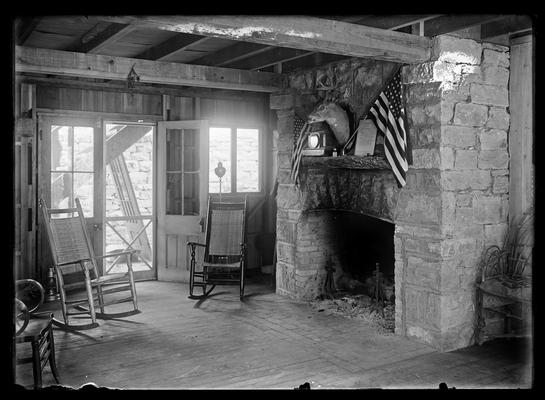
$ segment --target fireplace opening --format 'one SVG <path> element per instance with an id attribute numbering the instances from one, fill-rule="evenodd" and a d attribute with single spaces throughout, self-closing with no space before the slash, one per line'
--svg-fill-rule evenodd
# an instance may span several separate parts
<path id="1" fill-rule="evenodd" d="M 377 295 L 376 286 L 378 281 L 380 293 L 384 300 L 393 303 L 394 299 L 394 224 L 372 217 L 348 211 L 338 211 L 332 212 L 331 221 L 332 225 L 330 237 L 332 241 L 331 248 L 334 255 L 335 281 L 337 290 L 354 294 L 365 294 L 373 298 Z M 377 280 L 377 266 L 379 271 Z"/>

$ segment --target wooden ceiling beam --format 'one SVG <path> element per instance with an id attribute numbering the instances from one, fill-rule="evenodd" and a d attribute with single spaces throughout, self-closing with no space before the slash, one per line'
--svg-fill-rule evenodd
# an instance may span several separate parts
<path id="1" fill-rule="evenodd" d="M 192 61 L 193 64 L 213 66 L 222 66 L 232 62 L 258 54 L 271 48 L 271 46 L 256 43 L 244 42 L 240 42 L 224 48 L 202 57 L 196 60 Z"/>
<path id="2" fill-rule="evenodd" d="M 455 14 L 453 15 L 446 15 L 424 21 L 424 36 L 431 37 L 449 33 L 483 24 L 503 18 L 505 16 L 499 15 L 482 15 L 478 14 L 466 15 Z"/>
<path id="3" fill-rule="evenodd" d="M 54 75 L 101 79 L 108 79 L 126 82 L 128 75 L 132 68 L 140 78 L 139 82 L 183 86 L 190 86 L 261 92 L 274 92 L 284 89 L 287 84 L 287 78 L 282 74 L 193 65 L 158 61 L 71 52 L 56 50 L 15 46 L 15 72 L 23 73 L 50 74 Z"/>
<path id="4" fill-rule="evenodd" d="M 416 63 L 430 60 L 430 43 L 429 38 L 360 25 L 314 17 L 284 16 L 280 17 L 242 16 L 128 16 L 126 17 L 97 17 L 115 22 L 136 24 L 137 26 L 154 27 L 158 29 L 264 44 L 282 47 L 294 48 L 311 52 L 321 52 L 356 57 L 366 57 L 402 63 Z"/>
<path id="5" fill-rule="evenodd" d="M 33 18 L 22 18 L 16 21 L 15 28 L 15 41 L 17 45 L 23 45 L 40 22 L 42 18 L 40 17 Z"/>
<path id="6" fill-rule="evenodd" d="M 237 62 L 229 63 L 226 65 L 231 68 L 254 70 L 265 68 L 272 65 L 285 62 L 313 54 L 316 52 L 309 52 L 304 50 L 280 47 L 269 46 L 268 50 L 256 56 L 244 59 Z"/>
<path id="7" fill-rule="evenodd" d="M 501 35 L 505 34 L 516 33 L 525 30 L 531 29 L 533 25 L 532 17 L 528 15 L 512 15 L 510 16 L 505 16 L 502 19 L 485 24 L 481 26 L 481 38 L 484 39 Z"/>
<path id="8" fill-rule="evenodd" d="M 211 38 L 199 35 L 187 34 L 176 34 L 176 35 L 146 50 L 134 58 L 153 60 L 161 60 L 172 54 L 185 49 L 190 46 L 210 39 Z"/>
<path id="9" fill-rule="evenodd" d="M 111 23 L 103 29 L 97 31 L 98 24 L 82 37 L 80 44 L 77 48 L 73 48 L 73 51 L 84 53 L 97 53 L 103 48 L 120 39 L 135 29 L 136 27 L 130 24 Z M 91 36 L 91 38 L 86 38 L 86 36 Z"/>

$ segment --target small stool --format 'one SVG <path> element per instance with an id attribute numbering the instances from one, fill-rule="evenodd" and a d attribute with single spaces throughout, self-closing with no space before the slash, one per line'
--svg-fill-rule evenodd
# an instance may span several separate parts
<path id="1" fill-rule="evenodd" d="M 42 371 L 48 361 L 53 375 L 56 382 L 60 384 L 58 372 L 56 366 L 55 357 L 54 340 L 52 328 L 52 313 L 35 313 L 32 316 L 27 327 L 20 335 L 16 336 L 16 343 L 25 343 L 30 342 L 32 347 L 32 357 L 18 359 L 17 364 L 26 363 L 32 361 L 33 367 L 34 388 L 38 389 L 42 387 Z"/>

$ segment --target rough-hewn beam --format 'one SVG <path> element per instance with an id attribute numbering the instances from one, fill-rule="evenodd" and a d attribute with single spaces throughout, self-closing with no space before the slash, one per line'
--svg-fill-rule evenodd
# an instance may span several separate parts
<path id="1" fill-rule="evenodd" d="M 192 61 L 193 64 L 215 66 L 222 66 L 232 62 L 258 54 L 271 48 L 272 47 L 258 43 L 240 42 L 230 46 L 219 50 L 195 60 Z"/>
<path id="2" fill-rule="evenodd" d="M 152 47 L 135 57 L 138 58 L 152 60 L 161 60 L 174 53 L 182 50 L 193 44 L 210 39 L 211 38 L 199 35 L 187 34 L 177 34 L 171 38 Z"/>
<path id="3" fill-rule="evenodd" d="M 51 74 L 55 75 L 118 80 L 125 81 L 132 67 L 140 77 L 140 82 L 203 87 L 264 92 L 273 92 L 286 88 L 286 76 L 280 74 L 264 72 L 256 72 L 233 69 L 144 60 L 139 59 L 70 52 L 55 50 L 16 46 L 15 57 L 15 72 L 26 73 Z"/>
<path id="4" fill-rule="evenodd" d="M 24 44 L 39 23 L 42 17 L 37 17 L 35 18 L 23 18 L 16 21 L 15 28 L 15 37 L 17 45 L 24 45 Z"/>
<path id="5" fill-rule="evenodd" d="M 135 29 L 135 26 L 127 24 L 112 23 L 102 30 L 96 33 L 91 39 L 86 41 L 82 40 L 81 46 L 73 51 L 84 53 L 96 53 L 108 45 L 120 39 Z"/>
<path id="6" fill-rule="evenodd" d="M 452 32 L 497 20 L 503 17 L 502 15 L 481 15 L 477 14 L 469 15 L 462 15 L 457 14 L 453 15 L 446 15 L 424 21 L 424 35 L 430 37 Z"/>
<path id="7" fill-rule="evenodd" d="M 315 17 L 263 17 L 255 16 L 247 17 L 225 16 L 202 17 L 196 16 L 152 16 L 146 17 L 130 16 L 128 17 L 99 17 L 123 23 L 129 23 L 171 31 L 196 34 L 233 40 L 246 41 L 283 47 L 287 47 L 316 52 L 321 52 L 358 57 L 366 57 L 403 63 L 415 63 L 427 61 L 430 55 L 429 39 L 419 36 Z"/>
<path id="8" fill-rule="evenodd" d="M 512 15 L 496 21 L 485 24 L 481 26 L 481 38 L 483 39 L 509 33 L 513 33 L 532 28 L 533 22 L 531 17 L 527 15 Z"/>
<path id="9" fill-rule="evenodd" d="M 296 49 L 278 48 L 275 52 L 271 51 L 267 51 L 259 56 L 232 64 L 227 64 L 229 67 L 254 70 L 261 69 L 280 63 L 287 63 L 285 70 L 287 71 L 302 66 L 306 62 L 313 66 L 321 60 L 339 60 L 345 57 L 334 54 L 327 56 L 314 56 L 321 53 L 303 51 Z M 435 17 L 432 15 L 400 15 L 398 16 L 368 16 L 364 18 L 357 16 L 352 18 L 348 17 L 339 17 L 338 19 L 344 22 L 356 22 L 364 25 L 382 29 L 394 30 L 403 28 L 410 25 L 416 21 L 422 21 Z M 301 62 L 296 62 L 299 58 Z"/>

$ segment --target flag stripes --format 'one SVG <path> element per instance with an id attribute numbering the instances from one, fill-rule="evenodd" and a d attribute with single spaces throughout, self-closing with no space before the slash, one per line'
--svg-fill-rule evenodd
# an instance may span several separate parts
<path id="1" fill-rule="evenodd" d="M 306 132 L 308 125 L 307 123 L 304 123 L 301 129 L 298 137 L 294 147 L 291 159 L 291 178 L 293 182 L 297 185 L 299 184 L 299 168 L 302 156 L 302 151 L 307 141 L 307 137 Z"/>
<path id="2" fill-rule="evenodd" d="M 402 187 L 406 184 L 406 172 L 408 171 L 407 150 L 407 138 L 405 126 L 405 122 L 403 116 L 401 87 L 400 70 L 399 70 L 378 97 L 370 110 L 370 118 L 373 119 L 378 129 L 385 137 L 384 143 L 385 155 L 391 167 L 399 186 Z"/>

